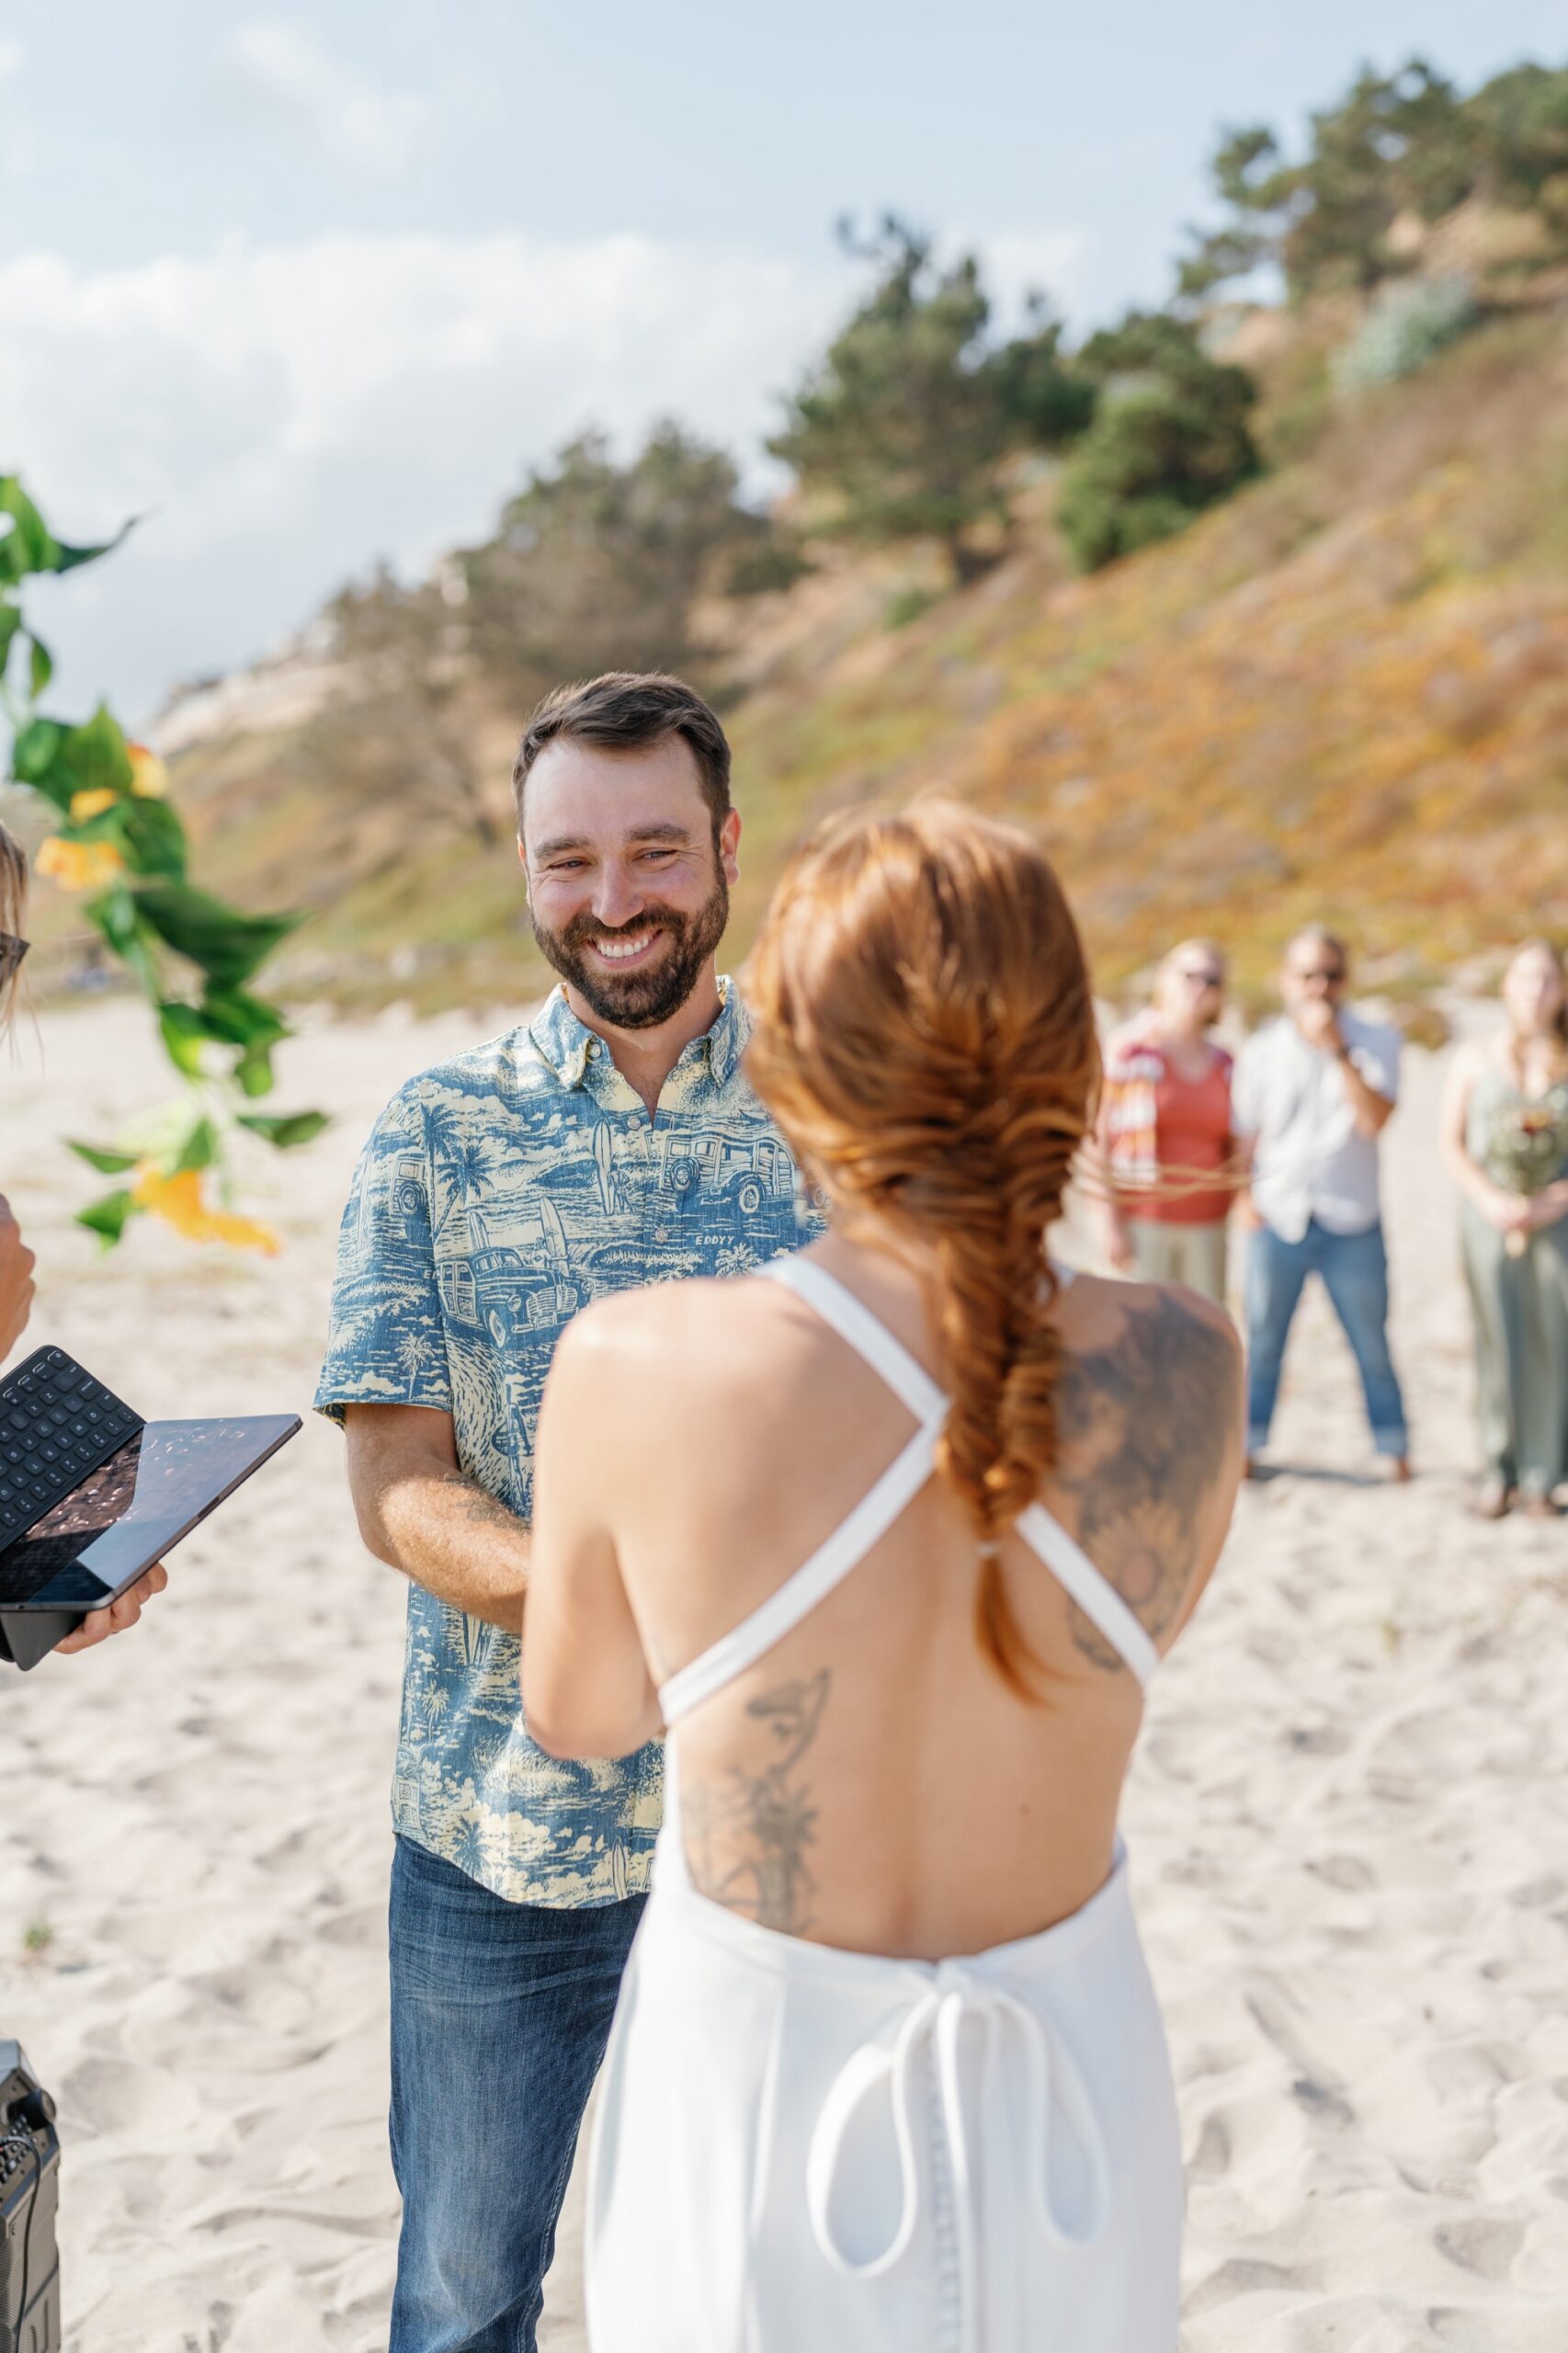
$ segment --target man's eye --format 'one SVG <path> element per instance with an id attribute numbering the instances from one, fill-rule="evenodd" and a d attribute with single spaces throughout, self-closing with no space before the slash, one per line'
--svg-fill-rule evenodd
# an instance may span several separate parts
<path id="1" fill-rule="evenodd" d="M 643 862 L 666 862 L 673 858 L 676 854 L 673 848 L 665 847 L 649 849 L 641 854 Z"/>
<path id="2" fill-rule="evenodd" d="M 567 874 L 581 870 L 585 862 L 580 859 L 554 860 L 546 870 L 552 875 Z"/>

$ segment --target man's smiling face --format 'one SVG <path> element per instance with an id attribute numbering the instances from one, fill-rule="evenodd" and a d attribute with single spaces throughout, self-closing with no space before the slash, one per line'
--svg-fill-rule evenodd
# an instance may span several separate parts
<path id="1" fill-rule="evenodd" d="M 618 752 L 560 736 L 540 752 L 526 782 L 520 845 L 535 938 L 549 961 L 592 1014 L 613 1027 L 631 1030 L 655 1029 L 674 1017 L 690 997 L 726 926 L 729 885 L 735 878 L 740 820 L 733 810 L 724 819 L 715 845 L 713 821 L 692 752 L 682 737 L 674 733 L 646 746 Z"/>

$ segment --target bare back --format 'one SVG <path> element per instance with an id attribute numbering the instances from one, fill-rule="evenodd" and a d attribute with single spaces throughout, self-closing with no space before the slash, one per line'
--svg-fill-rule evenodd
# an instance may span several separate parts
<path id="1" fill-rule="evenodd" d="M 1006 1686 L 976 1641 L 977 1549 L 973 1530 L 947 1485 L 933 1474 L 837 1586 L 771 1649 L 679 1723 L 677 1744 L 687 1864 L 702 1893 L 771 1927 L 838 1947 L 927 1958 L 981 1949 L 1036 1931 L 1079 1908 L 1108 1874 L 1123 1780 L 1142 1715 L 1142 1688 L 1119 1652 L 1016 1532 L 1000 1554 L 1011 1608 L 1036 1660 L 1043 1705 L 1031 1705 Z M 910 1442 L 915 1415 L 810 1305 L 768 1281 L 686 1284 L 613 1302 L 600 1316 L 598 1401 L 617 1439 L 606 1512 L 631 1611 L 653 1675 L 661 1683 L 735 1628 L 824 1543 Z M 1241 1465 L 1239 1351 L 1229 1323 L 1187 1293 L 1083 1279 L 1055 1302 L 1066 1358 L 1058 1395 L 1059 1461 L 1040 1498 L 1163 1652 L 1189 1611 L 1222 1543 Z M 809 1255 L 847 1285 L 929 1373 L 934 1356 L 920 1284 L 892 1259 L 833 1240 Z"/>

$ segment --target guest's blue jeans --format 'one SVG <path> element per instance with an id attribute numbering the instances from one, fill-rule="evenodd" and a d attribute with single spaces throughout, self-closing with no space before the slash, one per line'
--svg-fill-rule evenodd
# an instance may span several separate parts
<path id="1" fill-rule="evenodd" d="M 1353 1234 L 1335 1234 L 1312 1220 L 1301 1242 L 1289 1242 L 1265 1225 L 1250 1235 L 1246 1276 L 1246 1312 L 1249 1358 L 1248 1452 L 1253 1454 L 1267 1443 L 1276 1402 L 1288 1335 L 1308 1274 L 1320 1274 L 1356 1358 L 1376 1450 L 1401 1459 L 1409 1451 L 1403 1398 L 1387 1342 L 1388 1268 L 1381 1225 Z"/>
<path id="2" fill-rule="evenodd" d="M 561 1909 L 509 1903 L 412 1841 L 397 1839 L 390 1907 L 393 2168 L 404 2200 L 389 2353 L 533 2353 L 543 2287 L 584 2110 L 606 2045 L 623 1969 L 644 1901 L 641 1896 L 593 1908 Z"/>

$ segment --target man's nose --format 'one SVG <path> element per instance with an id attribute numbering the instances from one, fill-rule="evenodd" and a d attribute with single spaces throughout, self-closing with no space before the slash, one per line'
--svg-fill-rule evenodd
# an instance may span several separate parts
<path id="1" fill-rule="evenodd" d="M 597 919 L 608 928 L 623 927 L 641 913 L 644 903 L 643 893 L 635 878 L 618 867 L 606 867 L 601 872 L 591 908 Z"/>

